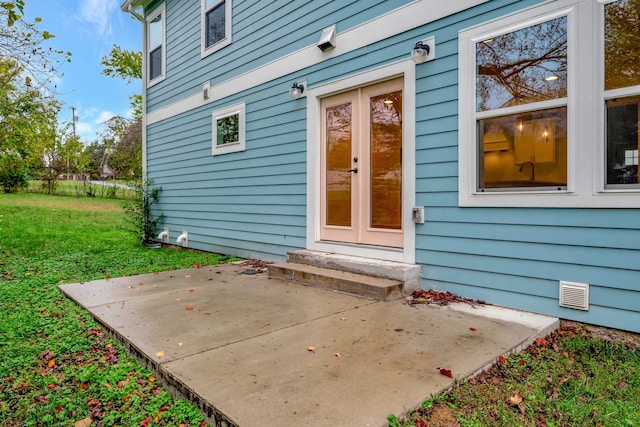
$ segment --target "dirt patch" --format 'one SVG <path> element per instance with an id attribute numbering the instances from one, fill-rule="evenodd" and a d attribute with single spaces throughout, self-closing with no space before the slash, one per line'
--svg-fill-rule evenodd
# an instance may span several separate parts
<path id="1" fill-rule="evenodd" d="M 565 320 L 560 320 L 561 327 L 563 326 L 574 327 L 578 329 L 583 329 L 589 332 L 589 334 L 600 339 L 622 343 L 630 347 L 640 348 L 640 334 L 609 328 Z"/>
<path id="2" fill-rule="evenodd" d="M 457 427 L 461 425 L 457 421 L 454 410 L 446 405 L 439 404 L 435 404 L 430 410 L 430 421 L 426 425 L 426 427 Z"/>
<path id="3" fill-rule="evenodd" d="M 54 196 L 29 198 L 13 199 L 5 199 L 6 203 L 2 202 L 9 206 L 36 206 L 45 208 L 60 209 L 67 209 L 93 211 L 97 210 L 104 211 L 109 211 L 113 212 L 122 211 L 122 201 L 117 200 L 113 200 L 81 198 L 61 198 Z"/>

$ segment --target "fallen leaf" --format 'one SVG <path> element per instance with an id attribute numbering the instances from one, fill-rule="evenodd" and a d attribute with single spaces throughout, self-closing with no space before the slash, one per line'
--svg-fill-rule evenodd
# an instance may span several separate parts
<path id="1" fill-rule="evenodd" d="M 340 318 L 341 321 L 346 321 L 347 319 L 347 318 L 343 316 L 343 317 Z"/>
<path id="2" fill-rule="evenodd" d="M 365 321 L 368 320 L 364 317 L 361 317 L 360 319 L 361 321 Z"/>
<path id="3" fill-rule="evenodd" d="M 55 389 L 56 387 L 56 385 L 51 383 L 46 386 L 50 389 Z"/>
<path id="4" fill-rule="evenodd" d="M 339 358 L 340 357 L 341 357 L 340 353 L 336 352 L 335 351 L 334 356 Z"/>
<path id="5" fill-rule="evenodd" d="M 92 423 L 92 419 L 90 418 L 86 418 L 81 420 L 76 421 L 74 427 L 90 427 Z"/>
<path id="6" fill-rule="evenodd" d="M 314 346 L 309 346 L 308 348 L 307 346 L 307 351 L 314 353 L 315 353 L 316 349 L 316 347 Z"/>
<path id="7" fill-rule="evenodd" d="M 504 363 L 508 360 L 503 356 L 502 355 L 499 357 L 499 361 L 500 363 Z"/>
<path id="8" fill-rule="evenodd" d="M 148 427 L 151 421 L 151 417 L 147 417 L 140 422 L 139 427 Z"/>
<path id="9" fill-rule="evenodd" d="M 110 279 L 110 275 L 109 274 L 105 274 L 105 278 L 106 280 Z"/>
<path id="10" fill-rule="evenodd" d="M 523 402 L 523 398 L 517 393 L 512 396 L 509 399 L 510 404 L 514 406 L 518 405 Z"/>
<path id="11" fill-rule="evenodd" d="M 186 309 L 187 311 L 191 311 L 195 309 L 194 308 L 193 306 L 187 306 Z"/>
<path id="12" fill-rule="evenodd" d="M 47 363 L 47 367 L 49 368 L 53 368 L 55 365 L 55 361 L 56 360 L 52 359 Z"/>
<path id="13" fill-rule="evenodd" d="M 55 409 L 54 409 L 56 413 L 59 413 L 63 411 L 64 409 L 64 407 L 60 406 L 56 406 Z"/>
<path id="14" fill-rule="evenodd" d="M 137 284 L 140 286 L 144 285 L 143 284 L 143 282 L 141 281 Z"/>
<path id="15" fill-rule="evenodd" d="M 196 290 L 192 288 L 193 289 L 189 289 L 189 292 L 193 292 Z"/>
<path id="16" fill-rule="evenodd" d="M 176 301 L 179 302 L 180 302 L 181 299 L 180 298 L 176 298 Z"/>
<path id="17" fill-rule="evenodd" d="M 478 331 L 477 330 L 477 328 L 473 327 L 469 327 L 469 331 L 470 330 L 474 332 Z"/>
<path id="18" fill-rule="evenodd" d="M 156 357 L 159 358 L 163 357 L 164 355 L 164 351 L 158 351 L 160 352 L 156 352 Z"/>
<path id="19" fill-rule="evenodd" d="M 439 372 L 443 375 L 448 377 L 453 378 L 453 375 L 451 370 L 442 368 L 439 368 Z"/>
<path id="20" fill-rule="evenodd" d="M 153 375 L 152 374 L 149 378 L 149 381 L 153 382 L 154 380 L 155 382 L 156 377 Z"/>
<path id="21" fill-rule="evenodd" d="M 185 278 L 189 279 L 190 278 L 193 276 L 189 275 L 185 275 Z"/>
<path id="22" fill-rule="evenodd" d="M 524 415 L 526 411 L 526 406 L 523 404 L 519 404 L 518 407 L 519 411 Z"/>

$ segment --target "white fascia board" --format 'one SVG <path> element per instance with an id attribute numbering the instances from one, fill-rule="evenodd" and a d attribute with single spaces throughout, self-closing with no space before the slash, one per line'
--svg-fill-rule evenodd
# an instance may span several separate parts
<path id="1" fill-rule="evenodd" d="M 460 0 L 434 3 L 428 0 L 417 0 L 399 8 L 338 34 L 336 38 L 336 48 L 326 52 L 320 51 L 315 44 L 304 48 L 211 87 L 209 99 L 204 100 L 200 91 L 192 95 L 148 113 L 147 124 L 156 123 L 193 109 L 225 98 L 289 74 L 315 65 L 333 57 L 339 56 L 377 42 L 486 2 L 490 0 Z M 411 48 L 407 48 L 408 56 Z"/>

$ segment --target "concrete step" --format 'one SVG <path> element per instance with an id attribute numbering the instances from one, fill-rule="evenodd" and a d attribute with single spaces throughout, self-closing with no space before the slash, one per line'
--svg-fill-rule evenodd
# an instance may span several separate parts
<path id="1" fill-rule="evenodd" d="M 313 266 L 326 268 L 388 279 L 402 283 L 404 295 L 409 295 L 415 291 L 421 289 L 421 267 L 416 264 L 412 264 L 352 256 L 309 250 L 295 250 L 287 253 L 287 262 L 293 263 L 306 264 Z"/>
<path id="2" fill-rule="evenodd" d="M 307 285 L 358 295 L 383 301 L 387 301 L 403 297 L 402 282 L 384 278 L 314 266 L 312 265 L 286 262 L 268 265 L 269 276 L 292 281 Z"/>

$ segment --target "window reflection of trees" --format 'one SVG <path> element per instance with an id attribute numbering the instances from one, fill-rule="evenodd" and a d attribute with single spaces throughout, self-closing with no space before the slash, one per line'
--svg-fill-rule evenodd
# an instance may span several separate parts
<path id="1" fill-rule="evenodd" d="M 477 110 L 483 111 L 540 101 L 567 97 L 567 17 L 561 17 L 476 43 L 477 78 Z"/>
<path id="2" fill-rule="evenodd" d="M 640 0 L 624 0 L 605 5 L 605 90 L 632 86 L 640 84 Z"/>

